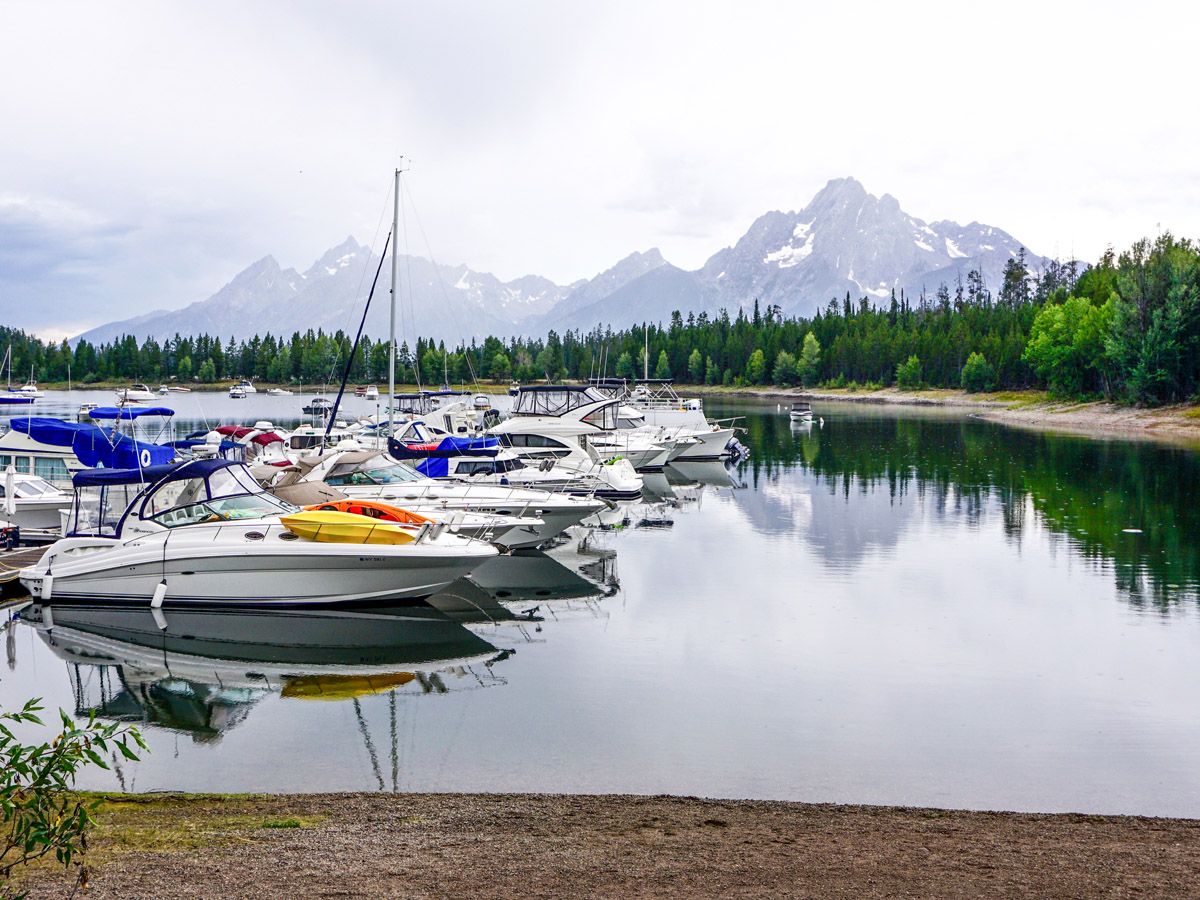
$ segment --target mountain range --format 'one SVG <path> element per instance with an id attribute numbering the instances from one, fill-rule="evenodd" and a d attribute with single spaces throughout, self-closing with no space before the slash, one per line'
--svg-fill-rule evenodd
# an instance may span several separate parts
<path id="1" fill-rule="evenodd" d="M 722 307 L 733 313 L 758 303 L 778 305 L 788 315 L 810 315 L 834 298 L 866 296 L 880 301 L 903 289 L 912 297 L 978 269 L 994 294 L 999 288 L 1005 263 L 1024 245 L 1010 234 L 993 226 L 942 221 L 927 222 L 905 213 L 894 196 L 873 196 L 854 178 L 833 179 L 799 212 L 771 211 L 759 217 L 735 245 L 718 251 L 698 270 L 684 270 L 669 263 L 656 248 L 634 253 L 592 278 L 565 285 L 532 274 L 507 282 L 464 265 L 446 266 L 415 256 L 400 256 L 397 335 L 411 340 L 418 334 L 453 342 L 490 335 L 543 335 L 551 329 L 588 331 L 601 324 L 619 328 L 646 321 L 667 321 L 673 311 L 716 314 Z M 379 259 L 351 237 L 331 249 L 304 272 L 283 268 L 270 255 L 250 265 L 212 296 L 176 310 L 160 311 L 94 328 L 78 337 L 94 343 L 106 342 L 127 334 L 158 339 L 201 333 L 242 338 L 258 334 L 286 335 L 311 328 L 354 330 Z M 388 323 L 387 286 L 376 292 L 365 331 L 376 338 L 387 334 Z M 1029 253 L 1026 264 L 1035 272 L 1049 260 Z"/>

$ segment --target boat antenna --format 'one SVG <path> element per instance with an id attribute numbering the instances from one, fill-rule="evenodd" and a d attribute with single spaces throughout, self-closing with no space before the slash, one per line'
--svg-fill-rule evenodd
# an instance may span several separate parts
<path id="1" fill-rule="evenodd" d="M 336 419 L 338 410 L 344 393 L 352 365 L 360 343 L 367 316 L 383 263 L 388 251 L 392 236 L 390 231 L 386 239 L 357 332 L 343 371 L 338 393 L 327 419 L 324 438 L 318 456 L 322 455 Z"/>

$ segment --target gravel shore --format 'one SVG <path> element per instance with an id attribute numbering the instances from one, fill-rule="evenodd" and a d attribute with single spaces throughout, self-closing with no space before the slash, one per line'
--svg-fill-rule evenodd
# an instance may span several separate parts
<path id="1" fill-rule="evenodd" d="M 93 837 L 89 898 L 303 897 L 527 897 L 600 896 L 877 897 L 903 895 L 968 897 L 1030 895 L 1063 897 L 1196 896 L 1200 891 L 1200 821 L 1075 815 L 1045 815 L 630 796 L 340 794 L 248 797 L 165 795 L 113 796 L 106 804 Z M 44 866 L 29 875 L 24 885 L 33 897 L 64 896 L 74 884 L 56 870 Z"/>

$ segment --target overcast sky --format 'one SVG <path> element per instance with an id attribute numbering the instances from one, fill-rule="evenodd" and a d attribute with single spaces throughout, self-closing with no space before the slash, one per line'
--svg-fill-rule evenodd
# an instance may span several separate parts
<path id="1" fill-rule="evenodd" d="M 765 210 L 801 208 L 829 178 L 853 174 L 874 194 L 892 193 L 913 216 L 997 224 L 1042 254 L 1088 258 L 1162 229 L 1200 237 L 1200 117 L 1195 115 L 1197 6 L 1184 3 L 671 3 L 333 2 L 77 3 L 5 0 L 0 15 L 0 322 L 57 337 L 112 320 L 203 299 L 261 255 L 303 269 L 348 234 L 372 244 L 399 154 L 413 159 L 408 181 L 435 258 L 510 277 L 533 272 L 564 282 L 593 275 L 634 250 L 658 245 L 670 262 L 691 269 L 737 238 Z"/>

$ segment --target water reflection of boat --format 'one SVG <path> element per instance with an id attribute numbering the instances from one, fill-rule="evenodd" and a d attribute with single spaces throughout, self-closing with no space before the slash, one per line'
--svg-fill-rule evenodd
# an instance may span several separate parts
<path id="1" fill-rule="evenodd" d="M 725 488 L 738 486 L 731 470 L 723 461 L 677 461 L 664 470 L 668 480 L 675 484 L 693 482 L 703 486 Z"/>
<path id="2" fill-rule="evenodd" d="M 250 708 L 270 692 L 289 699 L 341 700 L 405 688 L 418 692 L 445 691 L 448 677 L 468 676 L 472 685 L 480 683 L 470 667 L 496 655 L 496 647 L 425 603 L 387 607 L 266 611 L 248 608 L 152 610 L 143 605 L 128 607 L 52 604 L 30 606 L 20 614 L 57 656 L 69 664 L 78 713 L 145 723 L 212 739 L 244 719 Z"/>
<path id="3" fill-rule="evenodd" d="M 561 552 L 552 556 L 542 551 L 525 551 L 496 557 L 474 571 L 468 578 L 494 598 L 507 602 L 541 601 L 609 596 L 617 590 L 614 585 L 600 584 L 580 574 L 578 570 L 569 567 L 560 560 L 570 554 Z M 589 556 L 580 561 L 581 566 L 593 558 Z"/>

